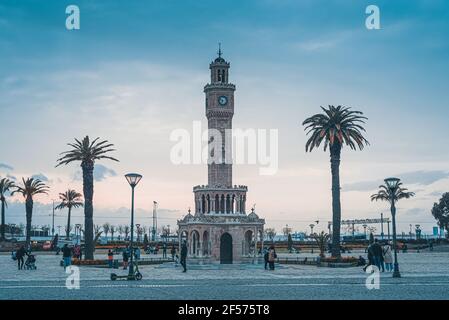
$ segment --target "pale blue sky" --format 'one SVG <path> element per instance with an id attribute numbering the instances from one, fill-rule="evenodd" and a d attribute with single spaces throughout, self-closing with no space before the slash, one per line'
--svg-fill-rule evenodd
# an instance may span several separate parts
<path id="1" fill-rule="evenodd" d="M 231 81 L 237 85 L 235 128 L 279 128 L 280 166 L 278 174 L 271 177 L 259 176 L 257 168 L 249 166 L 235 167 L 234 182 L 249 185 L 249 201 L 257 204 L 257 212 L 278 229 L 287 223 L 297 229 L 304 229 L 312 220 L 330 220 L 330 177 L 328 155 L 320 151 L 310 154 L 304 152 L 305 135 L 300 125 L 304 118 L 318 111 L 319 105 L 342 104 L 361 110 L 368 116 L 367 137 L 372 145 L 363 152 L 344 151 L 341 170 L 343 218 L 376 217 L 387 206 L 369 202 L 369 196 L 384 176 L 399 175 L 417 194 L 416 199 L 402 203 L 399 218 L 401 229 L 408 230 L 408 223 L 425 222 L 428 229 L 433 225 L 429 210 L 440 192 L 449 191 L 447 139 L 449 111 L 449 6 L 445 0 L 379 1 L 286 1 L 278 0 L 230 1 L 58 1 L 0 0 L 0 103 L 1 135 L 0 176 L 9 175 L 19 177 L 40 174 L 48 178 L 53 194 L 37 199 L 44 204 L 71 185 L 81 190 L 77 176 L 78 167 L 54 168 L 58 153 L 65 150 L 65 143 L 87 134 L 108 139 L 117 145 L 120 163 L 103 162 L 106 177 L 97 183 L 95 191 L 98 224 L 128 205 L 128 187 L 122 176 L 126 171 L 138 171 L 144 174 L 137 203 L 146 224 L 153 199 L 159 201 L 166 214 L 161 223 L 174 223 L 193 204 L 191 186 L 207 182 L 205 166 L 173 166 L 168 159 L 172 143 L 167 138 L 175 128 L 191 128 L 193 120 L 202 120 L 205 125 L 203 86 L 209 79 L 208 63 L 215 57 L 218 41 L 223 43 L 224 57 L 231 62 Z M 76 3 L 81 11 L 81 31 L 65 30 L 65 6 Z M 365 7 L 370 4 L 379 5 L 382 30 L 366 30 L 365 25 Z M 11 207 L 11 219 L 21 219 L 23 215 L 19 204 Z M 47 206 L 36 215 L 36 223 L 46 222 Z"/>

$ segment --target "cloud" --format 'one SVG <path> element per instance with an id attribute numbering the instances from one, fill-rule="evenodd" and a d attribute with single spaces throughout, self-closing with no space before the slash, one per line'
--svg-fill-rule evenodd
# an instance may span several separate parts
<path id="1" fill-rule="evenodd" d="M 35 174 L 31 176 L 32 178 L 41 180 L 43 182 L 50 182 L 49 178 L 44 175 L 40 173 L 41 174 Z"/>
<path id="2" fill-rule="evenodd" d="M 99 182 L 104 180 L 109 177 L 113 177 L 117 176 L 117 173 L 112 169 L 106 167 L 106 166 L 99 164 L 95 164 L 94 171 L 94 180 Z M 82 181 L 83 177 L 82 178 L 82 173 L 81 171 L 77 171 L 74 176 L 74 180 L 77 181 Z"/>
<path id="3" fill-rule="evenodd" d="M 5 169 L 11 171 L 14 169 L 12 166 L 2 163 L 0 163 L 0 169 Z"/>
<path id="4" fill-rule="evenodd" d="M 17 178 L 14 176 L 7 174 L 6 177 L 14 181 L 17 181 Z"/>
<path id="5" fill-rule="evenodd" d="M 430 171 L 426 171 L 423 170 L 419 171 L 415 171 L 398 174 L 394 175 L 402 180 L 405 185 L 410 184 L 416 184 L 426 186 L 434 183 L 438 181 L 449 177 L 449 172 L 438 170 Z M 369 191 L 376 190 L 378 186 L 384 183 L 384 181 L 380 179 L 378 180 L 364 181 L 347 184 L 343 185 L 342 188 L 343 191 Z"/>

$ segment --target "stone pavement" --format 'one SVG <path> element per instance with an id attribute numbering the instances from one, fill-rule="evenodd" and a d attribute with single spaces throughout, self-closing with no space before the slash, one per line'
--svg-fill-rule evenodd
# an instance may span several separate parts
<path id="1" fill-rule="evenodd" d="M 11 260 L 10 255 L 0 255 L 0 299 L 449 299 L 449 252 L 430 252 L 412 253 L 399 254 L 400 267 L 403 278 L 394 280 L 389 272 L 381 274 L 379 290 L 368 290 L 365 285 L 367 276 L 360 267 L 350 268 L 319 268 L 314 266 L 292 265 L 280 265 L 274 272 L 264 270 L 262 265 L 221 265 L 191 266 L 187 273 L 182 273 L 180 268 L 171 263 L 160 265 L 141 266 L 140 270 L 143 275 L 143 281 L 109 281 L 110 273 L 127 274 L 126 270 L 89 267 L 80 267 L 80 289 L 68 290 L 65 284 L 68 276 L 59 265 L 60 255 L 36 254 L 38 269 L 33 271 L 17 270 L 16 262 Z"/>

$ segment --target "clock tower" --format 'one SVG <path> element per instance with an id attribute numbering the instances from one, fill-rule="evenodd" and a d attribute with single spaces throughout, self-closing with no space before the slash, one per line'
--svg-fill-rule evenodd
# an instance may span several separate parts
<path id="1" fill-rule="evenodd" d="M 232 120 L 234 113 L 234 97 L 235 85 L 229 82 L 229 73 L 230 63 L 226 61 L 222 57 L 221 46 L 218 52 L 218 57 L 210 64 L 211 80 L 204 88 L 206 103 L 206 116 L 208 120 L 208 130 L 214 129 L 220 133 L 221 141 L 221 150 L 209 149 L 208 176 L 208 185 L 216 187 L 232 187 L 232 141 L 225 141 L 233 137 L 226 134 L 226 130 L 232 130 Z M 212 133 L 209 136 L 209 143 L 213 142 L 214 137 Z M 215 148 L 217 145 L 212 144 Z"/>
<path id="2" fill-rule="evenodd" d="M 197 185 L 193 187 L 194 199 L 194 213 L 189 209 L 188 214 L 178 221 L 179 246 L 185 242 L 188 247 L 188 255 L 197 259 L 191 259 L 191 264 L 195 260 L 204 263 L 220 261 L 220 263 L 247 262 L 253 263 L 259 259 L 257 255 L 258 250 L 263 247 L 263 231 L 265 220 L 260 218 L 252 207 L 251 213 L 247 214 L 246 205 L 248 188 L 244 185 L 233 185 L 232 172 L 232 121 L 234 114 L 234 99 L 235 85 L 228 82 L 230 65 L 222 56 L 221 48 L 219 48 L 218 57 L 210 63 L 210 82 L 204 86 L 205 100 L 205 113 L 208 121 L 209 137 L 208 185 Z"/>

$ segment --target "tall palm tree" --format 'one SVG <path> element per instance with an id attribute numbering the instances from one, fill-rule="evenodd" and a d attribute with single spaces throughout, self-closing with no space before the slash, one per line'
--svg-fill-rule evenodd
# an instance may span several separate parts
<path id="1" fill-rule="evenodd" d="M 400 181 L 395 189 L 391 189 L 386 185 L 380 185 L 379 187 L 379 191 L 375 194 L 371 195 L 371 201 L 386 201 L 392 204 L 396 203 L 398 200 L 403 199 L 407 199 L 412 197 L 416 194 L 413 192 L 409 192 L 407 188 L 403 188 L 402 186 L 404 185 Z"/>
<path id="2" fill-rule="evenodd" d="M 61 203 L 54 208 L 57 210 L 59 210 L 67 208 L 68 210 L 68 215 L 66 231 L 66 238 L 69 239 L 70 237 L 70 231 L 72 230 L 71 225 L 71 212 L 72 208 L 74 208 L 83 207 L 82 196 L 81 194 L 72 189 L 68 189 L 65 193 L 60 193 L 59 196 Z"/>
<path id="3" fill-rule="evenodd" d="M 23 186 L 16 186 L 12 194 L 19 193 L 25 198 L 26 216 L 26 247 L 29 248 L 31 241 L 31 227 L 33 207 L 34 202 L 33 199 L 34 196 L 40 194 L 48 194 L 49 187 L 39 179 L 29 178 L 26 179 L 22 178 Z"/>
<path id="4" fill-rule="evenodd" d="M 340 187 L 340 177 L 339 173 L 341 149 L 345 145 L 349 146 L 352 150 L 363 149 L 365 145 L 370 145 L 363 135 L 364 130 L 363 125 L 367 119 L 361 111 L 352 111 L 351 108 L 339 106 L 335 107 L 331 105 L 327 109 L 322 107 L 323 113 L 313 115 L 312 117 L 306 119 L 303 123 L 307 135 L 311 134 L 305 146 L 306 152 L 311 152 L 314 148 L 318 148 L 323 141 L 324 147 L 324 151 L 330 150 L 330 156 L 332 180 L 332 204 L 333 220 L 332 243 L 332 257 L 340 257 L 340 238 L 341 216 Z"/>
<path id="5" fill-rule="evenodd" d="M 86 249 L 85 254 L 86 260 L 93 259 L 94 247 L 93 218 L 93 206 L 94 178 L 93 174 L 94 166 L 96 160 L 107 159 L 115 161 L 119 160 L 106 155 L 116 149 L 110 148 L 114 145 L 105 140 L 100 142 L 98 137 L 91 142 L 87 135 L 82 141 L 75 139 L 75 143 L 67 143 L 72 149 L 68 151 L 61 153 L 62 157 L 58 159 L 56 167 L 69 164 L 76 161 L 80 161 L 83 174 L 84 213 L 85 219 L 85 243 Z"/>
<path id="6" fill-rule="evenodd" d="M 6 196 L 6 194 L 12 192 L 12 190 L 15 186 L 13 181 L 8 179 L 9 178 L 4 178 L 0 180 L 0 191 L 1 211 L 1 215 L 0 236 L 0 241 L 5 239 L 5 226 L 6 228 L 5 219 L 5 207 L 7 207 Z"/>

